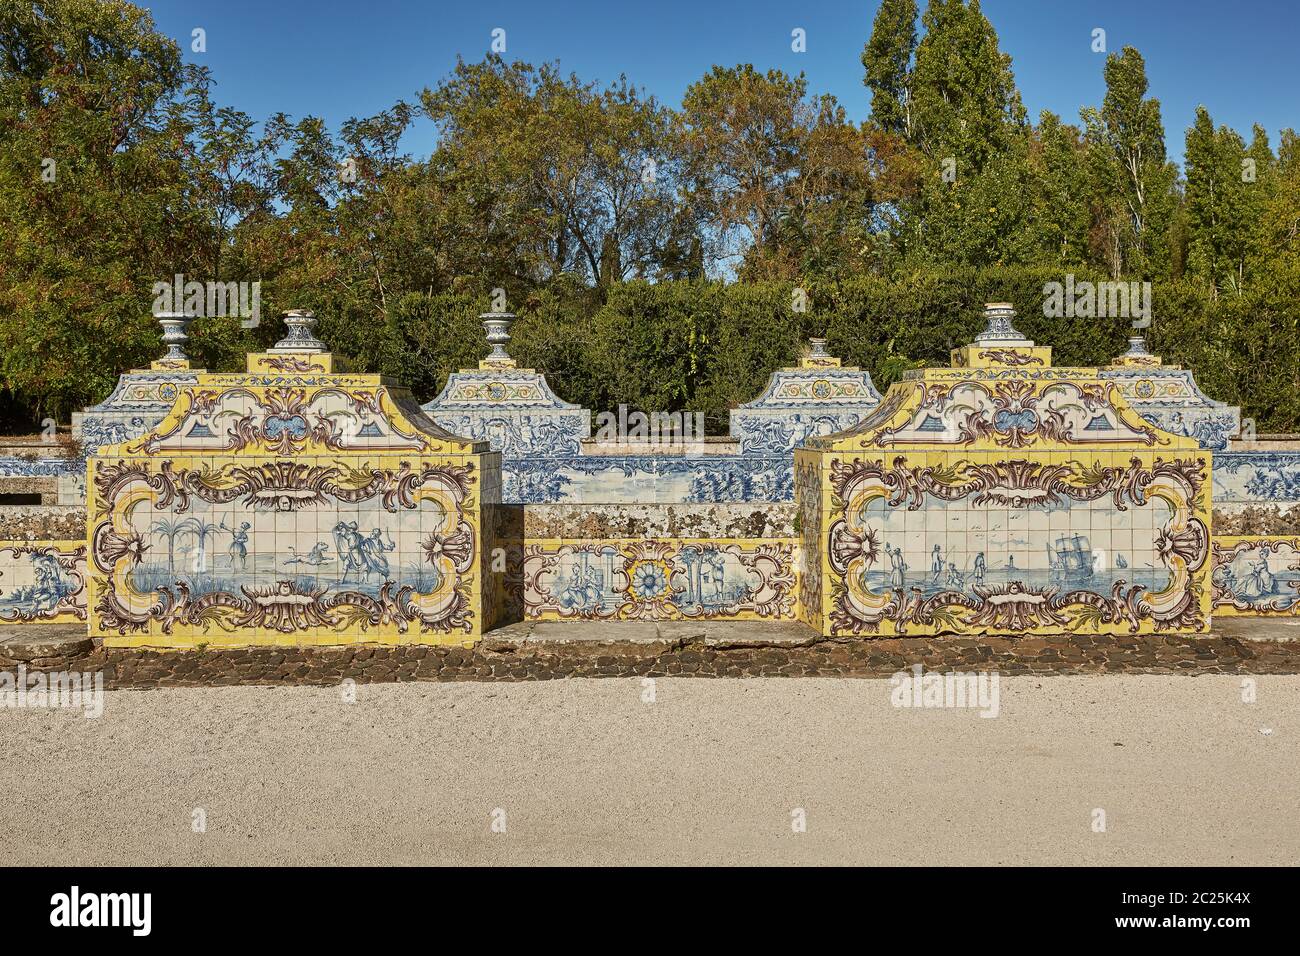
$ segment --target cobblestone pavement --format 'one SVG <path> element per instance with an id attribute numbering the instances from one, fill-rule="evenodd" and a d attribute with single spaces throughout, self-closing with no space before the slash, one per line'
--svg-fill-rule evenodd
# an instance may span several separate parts
<path id="1" fill-rule="evenodd" d="M 1300 674 L 1300 628 L 1293 620 L 1239 620 L 1227 622 L 1209 637 L 1167 635 L 1124 638 L 1078 635 L 1048 637 L 920 638 L 861 640 L 825 640 L 799 625 L 733 624 L 520 624 L 494 631 L 474 647 L 425 647 L 266 648 L 157 652 L 93 647 L 77 627 L 12 628 L 0 633 L 0 669 L 24 663 L 29 669 L 103 671 L 107 687 L 133 687 L 256 684 L 335 684 L 347 677 L 361 682 L 494 680 L 515 681 L 578 677 L 674 676 L 723 677 L 885 677 L 918 663 L 930 670 L 995 670 L 1004 674 L 1057 675 L 1095 673 L 1208 674 Z"/>

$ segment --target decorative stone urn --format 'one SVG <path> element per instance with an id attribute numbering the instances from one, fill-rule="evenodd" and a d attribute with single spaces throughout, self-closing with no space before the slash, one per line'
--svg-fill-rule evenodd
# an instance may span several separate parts
<path id="1" fill-rule="evenodd" d="M 183 348 L 188 339 L 187 330 L 190 319 L 184 312 L 156 312 L 155 317 L 163 329 L 162 340 L 167 350 L 160 362 L 167 363 L 184 363 L 176 366 L 185 367 L 189 360 Z"/>
<path id="2" fill-rule="evenodd" d="M 314 337 L 313 330 L 317 321 L 314 313 L 308 310 L 291 310 L 283 314 L 283 320 L 287 329 L 287 335 L 267 351 L 272 354 L 299 352 L 322 353 L 328 351 L 324 343 Z"/>
<path id="3" fill-rule="evenodd" d="M 491 353 L 481 362 L 481 367 L 513 367 L 517 364 L 506 352 L 505 345 L 510 341 L 509 328 L 515 319 L 514 314 L 502 312 L 481 313 L 480 318 L 486 332 L 487 341 L 491 347 Z"/>

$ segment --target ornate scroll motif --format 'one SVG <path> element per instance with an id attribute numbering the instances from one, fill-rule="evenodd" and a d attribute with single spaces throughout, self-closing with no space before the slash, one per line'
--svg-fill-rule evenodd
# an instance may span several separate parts
<path id="1" fill-rule="evenodd" d="M 85 620 L 87 616 L 85 585 L 85 544 L 33 542 L 2 542 L 0 546 L 0 622 L 11 623 L 45 622 L 66 619 Z"/>
<path id="2" fill-rule="evenodd" d="M 747 542 L 660 540 L 631 541 L 549 542 L 524 546 L 523 581 L 525 616 L 536 619 L 585 619 L 656 620 L 761 618 L 794 619 L 795 613 L 794 545 L 788 541 Z"/>
<path id="3" fill-rule="evenodd" d="M 985 349 L 978 352 L 978 358 L 990 360 L 1013 366 L 1044 365 L 1043 359 L 1032 355 L 1010 349 Z"/>
<path id="4" fill-rule="evenodd" d="M 1195 576 L 1209 555 L 1209 534 L 1194 509 L 1207 477 L 1203 458 L 1144 461 L 1135 455 L 1126 467 L 1084 467 L 1078 462 L 1054 464 L 1024 460 L 911 466 L 899 455 L 887 466 L 884 461 L 831 461 L 832 507 L 841 514 L 829 527 L 828 566 L 833 573 L 830 618 L 836 632 L 877 633 L 886 621 L 900 634 L 914 627 L 962 632 L 1069 629 L 1120 623 L 1135 634 L 1147 620 L 1155 630 L 1201 630 L 1207 625 Z M 924 509 L 927 499 L 1024 509 L 1070 508 L 1070 502 L 1108 501 L 1116 512 L 1149 508 L 1158 497 L 1170 511 L 1167 523 L 1149 533 L 1149 552 L 1164 570 L 1168 582 L 1154 593 L 1147 583 L 1135 581 L 1120 566 L 1088 589 L 1077 586 L 1078 580 L 1091 580 L 1098 554 L 1079 549 L 1080 536 L 1061 538 L 1066 547 L 1052 559 L 1050 584 L 1034 583 L 1032 575 L 1049 576 L 1013 563 L 998 573 L 1009 580 L 984 581 L 987 565 L 977 562 L 974 582 L 953 563 L 939 560 L 942 544 L 935 545 L 935 568 L 909 568 L 900 552 L 884 544 L 892 571 L 881 571 L 881 542 L 876 529 L 866 522 L 866 509 L 874 499 L 909 512 Z M 1038 546 L 1052 548 L 1053 540 L 1043 531 Z M 954 588 L 935 587 L 946 579 L 962 585 Z M 1098 586 L 1110 581 L 1108 592 Z"/>
<path id="5" fill-rule="evenodd" d="M 1123 441 L 1151 446 L 1157 443 L 1157 431 L 1135 415 L 1125 416 L 1110 398 L 1110 386 L 1092 383 L 1052 382 L 1045 384 L 1037 380 L 1004 380 L 991 382 L 961 381 L 952 385 L 928 382 L 915 386 L 922 399 L 909 418 L 891 427 L 876 428 L 872 444 L 880 448 L 902 443 L 970 446 L 977 445 L 1017 449 L 1040 443 L 1078 445 Z M 889 419 L 872 415 L 858 430 L 865 431 Z M 879 411 L 890 405 L 888 398 Z"/>

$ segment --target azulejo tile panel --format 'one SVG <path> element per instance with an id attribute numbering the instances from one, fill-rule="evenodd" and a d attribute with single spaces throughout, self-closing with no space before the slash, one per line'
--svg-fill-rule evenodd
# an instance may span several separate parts
<path id="1" fill-rule="evenodd" d="M 1214 498 L 1216 503 L 1276 503 L 1286 505 L 1300 504 L 1300 452 L 1259 451 L 1222 452 L 1215 455 Z"/>
<path id="2" fill-rule="evenodd" d="M 268 369 L 266 356 L 252 356 L 246 375 L 200 374 L 195 385 L 182 388 L 172 411 L 139 439 L 102 449 L 88 460 L 91 631 L 111 646 L 391 643 L 441 643 L 471 640 L 490 625 L 494 606 L 492 578 L 483 574 L 482 513 L 500 497 L 499 456 L 480 444 L 445 433 L 424 416 L 409 395 L 376 376 Z M 330 368 L 320 352 L 281 357 Z"/>
<path id="3" fill-rule="evenodd" d="M 1101 378 L 1117 382 L 1123 397 L 1145 420 L 1164 431 L 1196 439 L 1202 448 L 1213 450 L 1227 449 L 1230 439 L 1238 435 L 1241 424 L 1239 408 L 1209 399 L 1197 386 L 1191 371 L 1172 366 L 1162 366 L 1158 362 L 1147 367 L 1127 363 L 1114 365 L 1100 370 Z"/>
<path id="4" fill-rule="evenodd" d="M 793 620 L 797 618 L 796 542 L 788 538 L 769 539 L 726 539 L 546 540 L 525 542 L 522 563 L 524 617 L 534 620 L 588 619 L 593 620 Z"/>
<path id="5" fill-rule="evenodd" d="M 1216 535 L 1213 540 L 1212 613 L 1225 616 L 1271 616 L 1300 614 L 1300 536 Z"/>
<path id="6" fill-rule="evenodd" d="M 492 449 L 509 458 L 536 456 L 559 457 L 581 454 L 581 441 L 590 435 L 590 415 L 586 409 L 562 401 L 555 396 L 543 376 L 533 370 L 485 363 L 479 370 L 462 370 L 451 375 L 441 393 L 422 408 L 442 427 L 455 434 L 488 441 Z"/>
<path id="7" fill-rule="evenodd" d="M 1198 593 L 1198 574 L 1205 563 L 1208 533 L 1200 506 L 1209 463 L 1195 456 L 1173 457 L 1136 453 L 1129 458 L 1036 460 L 995 455 L 935 459 L 932 455 L 830 460 L 835 507 L 829 518 L 829 567 L 835 580 L 829 618 L 835 633 L 1029 632 L 1085 628 L 1147 633 L 1157 630 L 1205 630 L 1209 619 Z"/>
<path id="8" fill-rule="evenodd" d="M 1058 369 L 1050 366 L 1050 350 L 1017 337 L 1001 305 L 983 343 L 954 350 L 954 368 L 919 371 L 892 387 L 879 407 L 853 431 L 811 441 L 798 458 L 801 521 L 817 521 L 818 537 L 804 536 L 821 563 L 822 633 L 872 635 L 1060 632 L 1139 633 L 1206 630 L 1209 626 L 1210 456 L 1191 438 L 1163 432 L 1137 415 L 1115 383 L 1101 379 L 1096 369 Z"/>
<path id="9" fill-rule="evenodd" d="M 73 623 L 87 619 L 86 588 L 86 543 L 82 540 L 0 540 L 0 623 L 13 624 Z"/>
<path id="10" fill-rule="evenodd" d="M 199 372 L 187 369 L 173 370 L 151 370 L 135 370 L 122 374 L 115 389 L 105 401 L 73 416 L 73 433 L 88 454 L 104 446 L 138 438 L 160 422 L 171 409 L 182 387 L 196 384 Z"/>
<path id="11" fill-rule="evenodd" d="M 513 459 L 503 464 L 503 500 L 512 503 L 538 504 L 567 502 L 598 503 L 713 503 L 793 500 L 793 468 L 789 454 L 777 457 L 726 456 L 610 456 L 598 455 L 551 458 Z"/>
<path id="12" fill-rule="evenodd" d="M 814 354 L 804 357 L 799 368 L 780 369 L 773 373 L 765 389 L 755 401 L 741 405 L 730 415 L 730 435 L 739 442 L 741 455 L 787 455 L 811 437 L 829 435 L 855 426 L 867 412 L 880 402 L 881 397 L 868 372 L 857 368 L 840 368 L 838 359 L 828 356 L 814 342 Z"/>

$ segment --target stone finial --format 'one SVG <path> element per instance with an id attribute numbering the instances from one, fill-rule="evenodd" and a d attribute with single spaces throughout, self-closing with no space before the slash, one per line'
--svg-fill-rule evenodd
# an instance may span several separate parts
<path id="1" fill-rule="evenodd" d="M 1162 365 L 1162 358 L 1147 351 L 1144 336 L 1137 334 L 1128 337 L 1128 350 L 1114 359 L 1111 364 L 1115 366 L 1142 367 L 1157 367 Z"/>
<path id="2" fill-rule="evenodd" d="M 154 314 L 163 331 L 161 338 L 167 350 L 160 361 L 164 363 L 188 363 L 188 357 L 183 350 L 188 338 L 186 330 L 191 318 L 183 312 L 165 311 Z"/>
<path id="3" fill-rule="evenodd" d="M 510 341 L 509 328 L 515 319 L 515 314 L 506 312 L 490 312 L 479 315 L 486 333 L 486 338 L 492 350 L 480 367 L 514 367 L 516 363 L 506 352 L 505 345 Z"/>
<path id="4" fill-rule="evenodd" d="M 830 355 L 826 348 L 826 338 L 809 338 L 809 348 L 800 358 L 799 367 L 803 369 L 830 368 L 836 368 L 840 366 L 840 359 Z"/>
<path id="5" fill-rule="evenodd" d="M 283 320 L 288 330 L 288 334 L 267 351 L 272 354 L 291 353 L 323 353 L 327 351 L 325 344 L 314 337 L 313 330 L 317 320 L 313 312 L 309 310 L 294 309 L 283 313 Z"/>
<path id="6" fill-rule="evenodd" d="M 975 343 L 1032 344 L 1025 336 L 1014 328 L 1013 324 L 1016 314 L 1011 303 L 986 303 L 984 313 L 986 320 L 986 329 L 975 337 Z"/>

